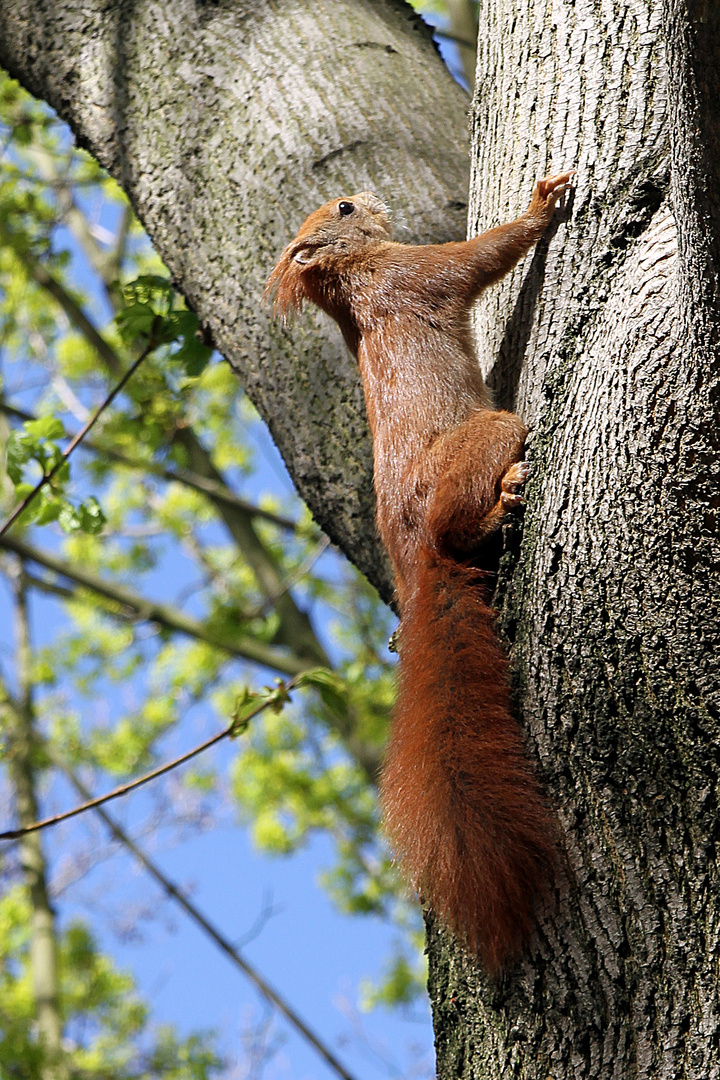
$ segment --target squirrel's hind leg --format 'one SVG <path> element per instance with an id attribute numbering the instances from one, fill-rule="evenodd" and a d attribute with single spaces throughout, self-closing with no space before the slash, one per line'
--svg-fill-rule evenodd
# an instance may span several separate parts
<path id="1" fill-rule="evenodd" d="M 427 510 L 425 525 L 428 542 L 440 552 L 459 558 L 470 554 L 500 527 L 507 513 L 522 504 L 521 490 L 529 471 L 526 463 L 520 460 L 527 431 L 521 420 L 512 413 L 480 410 L 456 430 L 440 438 L 433 446 L 429 463 L 437 477 Z"/>
<path id="2" fill-rule="evenodd" d="M 527 461 L 521 461 L 513 464 L 502 477 L 500 484 L 500 496 L 498 500 L 488 513 L 481 518 L 478 523 L 477 538 L 480 542 L 500 528 L 508 514 L 518 510 L 525 502 L 522 491 L 529 474 L 530 467 Z"/>

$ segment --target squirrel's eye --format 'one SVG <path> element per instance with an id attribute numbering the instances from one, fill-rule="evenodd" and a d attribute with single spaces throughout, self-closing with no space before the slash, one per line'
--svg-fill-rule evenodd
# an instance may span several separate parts
<path id="1" fill-rule="evenodd" d="M 341 201 L 338 205 L 338 209 L 341 216 L 348 216 L 353 213 L 355 209 L 355 205 L 351 202 L 347 201 Z"/>

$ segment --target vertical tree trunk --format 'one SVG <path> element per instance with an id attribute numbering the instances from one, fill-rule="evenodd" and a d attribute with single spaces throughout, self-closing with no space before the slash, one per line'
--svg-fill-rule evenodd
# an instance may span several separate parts
<path id="1" fill-rule="evenodd" d="M 62 1026 L 58 997 L 57 950 L 55 917 L 48 893 L 46 863 L 42 848 L 41 834 L 35 831 L 20 840 L 20 863 L 31 906 L 30 948 L 32 987 L 35 1003 L 38 1038 L 43 1050 L 42 1080 L 62 1080 L 66 1077 L 62 1049 Z M 32 659 L 24 571 L 19 560 L 14 584 L 15 602 L 15 632 L 19 697 L 15 703 L 6 708 L 10 777 L 15 793 L 17 821 L 20 826 L 29 825 L 39 818 L 36 785 L 38 742 L 34 726 L 32 691 Z"/>
<path id="2" fill-rule="evenodd" d="M 431 927 L 431 981 L 441 1077 L 708 1078 L 719 1076 L 717 797 L 720 732 L 718 489 L 718 255 L 720 26 L 714 0 L 552 0 L 482 0 L 477 84 L 473 110 L 472 231 L 504 221 L 526 205 L 534 179 L 549 168 L 576 167 L 578 188 L 568 216 L 515 274 L 483 300 L 477 317 L 484 368 L 501 404 L 514 403 L 531 425 L 534 464 L 522 542 L 507 559 L 503 617 L 527 739 L 565 835 L 566 866 L 534 942 L 515 968 L 494 984 Z M 274 256 L 308 209 L 343 187 L 376 186 L 400 209 L 400 240 L 449 239 L 462 209 L 462 106 L 431 57 L 432 49 L 394 0 L 215 4 L 147 0 L 0 0 L 0 58 L 29 88 L 49 99 L 127 190 L 173 273 L 252 392 L 318 518 L 374 581 L 385 587 L 372 527 L 368 448 L 356 372 L 316 321 L 284 331 L 258 315 L 258 290 Z"/>
<path id="3" fill-rule="evenodd" d="M 609 7 L 559 0 L 546 10 L 527 0 L 485 0 L 481 5 L 477 86 L 473 109 L 472 226 L 479 231 L 511 216 L 526 201 L 533 178 L 549 169 L 575 166 L 578 188 L 567 218 L 515 275 L 485 299 L 477 317 L 485 370 L 503 404 L 514 404 L 531 425 L 530 454 L 534 464 L 522 539 L 504 598 L 502 621 L 512 650 L 515 687 L 530 747 L 563 830 L 566 864 L 532 945 L 514 968 L 493 984 L 439 932 L 431 928 L 431 980 L 440 1078 L 710 1078 L 720 1075 L 717 794 L 720 759 L 720 592 L 718 410 L 718 303 L 720 35 L 718 4 L 634 0 Z"/>

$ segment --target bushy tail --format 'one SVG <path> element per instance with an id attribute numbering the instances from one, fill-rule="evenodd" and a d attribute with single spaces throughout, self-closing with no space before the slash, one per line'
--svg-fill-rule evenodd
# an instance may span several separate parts
<path id="1" fill-rule="evenodd" d="M 547 886 L 556 854 L 555 829 L 526 756 L 521 731 L 510 713 L 505 660 L 493 629 L 494 614 L 484 601 L 479 572 L 426 552 L 412 596 L 403 610 L 399 639 L 399 689 L 392 733 L 381 785 L 386 829 L 403 867 L 423 899 L 468 948 L 479 954 L 489 972 L 495 973 L 516 953 L 533 928 L 535 900 Z"/>

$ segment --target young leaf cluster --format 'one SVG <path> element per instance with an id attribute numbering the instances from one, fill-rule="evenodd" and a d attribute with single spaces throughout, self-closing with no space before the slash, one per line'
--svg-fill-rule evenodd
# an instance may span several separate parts
<path id="1" fill-rule="evenodd" d="M 78 921 L 70 922 L 59 941 L 60 1000 L 65 1034 L 65 1051 L 68 1074 L 90 1080 L 133 1080 L 140 1076 L 151 1080 L 208 1080 L 219 1075 L 225 1064 L 213 1048 L 212 1034 L 198 1031 L 181 1038 L 170 1025 L 152 1025 L 147 1005 L 138 996 L 131 975 L 118 969 L 100 949 L 88 926 Z M 31 963 L 31 904 L 24 890 L 16 886 L 0 899 L 0 1075 L 9 1077 L 22 1075 L 23 1080 L 44 1080 L 48 1073 L 48 1055 L 32 1034 L 35 1023 Z"/>

